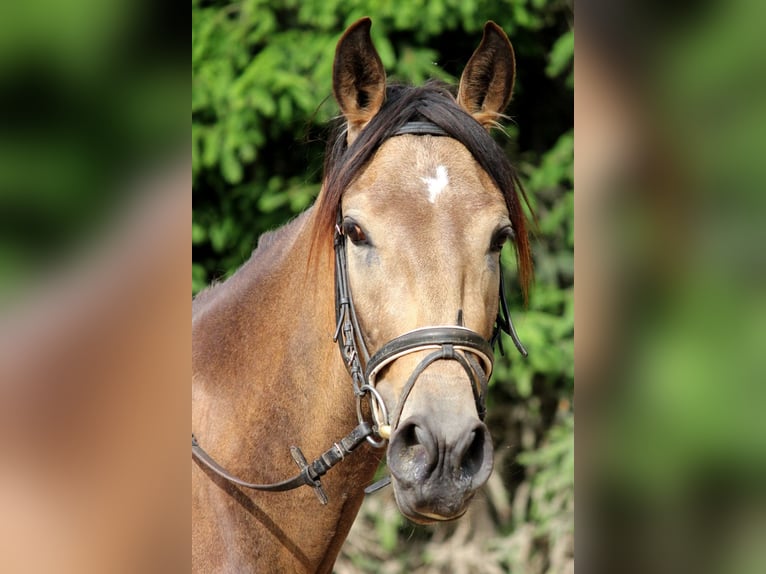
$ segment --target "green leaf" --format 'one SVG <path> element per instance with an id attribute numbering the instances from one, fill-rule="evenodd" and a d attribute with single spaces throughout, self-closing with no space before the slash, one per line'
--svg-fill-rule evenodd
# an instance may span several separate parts
<path id="1" fill-rule="evenodd" d="M 202 243 L 207 240 L 207 232 L 205 228 L 197 222 L 192 222 L 192 244 L 197 245 Z"/>
<path id="2" fill-rule="evenodd" d="M 551 77 L 558 76 L 572 65 L 574 56 L 574 30 L 572 29 L 558 38 L 554 44 L 549 55 L 549 62 L 546 68 L 546 74 Z"/>
<path id="3" fill-rule="evenodd" d="M 224 177 L 229 183 L 234 184 L 238 183 L 241 181 L 243 174 L 242 166 L 233 153 L 229 150 L 225 150 L 221 156 L 221 171 Z"/>
<path id="4" fill-rule="evenodd" d="M 192 263 L 192 293 L 195 294 L 205 288 L 207 284 L 207 272 L 204 266 L 198 263 Z"/>

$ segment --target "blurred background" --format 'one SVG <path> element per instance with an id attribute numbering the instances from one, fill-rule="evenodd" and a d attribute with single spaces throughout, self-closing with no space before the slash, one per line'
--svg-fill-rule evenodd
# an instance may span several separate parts
<path id="1" fill-rule="evenodd" d="M 520 338 L 530 351 L 525 361 L 507 338 L 491 383 L 488 422 L 496 448 L 495 473 L 467 516 L 454 524 L 420 528 L 401 518 L 389 489 L 367 498 L 335 569 L 337 573 L 450 572 L 572 572 L 573 549 L 574 474 L 573 399 L 574 373 L 573 12 L 568 2 L 537 0 L 486 1 L 470 0 L 311 2 L 245 0 L 241 2 L 192 2 L 192 53 L 193 293 L 214 280 L 226 278 L 249 257 L 261 233 L 280 225 L 310 205 L 320 190 L 324 149 L 330 121 L 339 114 L 330 85 L 335 45 L 346 26 L 365 15 L 373 19 L 372 35 L 390 81 L 420 84 L 433 77 L 455 84 L 481 38 L 484 22 L 494 20 L 507 32 L 515 49 L 517 76 L 514 97 L 506 112 L 511 118 L 495 136 L 519 171 L 540 224 L 532 237 L 537 278 L 526 308 L 516 281 L 512 249 L 503 251 L 511 310 Z"/>

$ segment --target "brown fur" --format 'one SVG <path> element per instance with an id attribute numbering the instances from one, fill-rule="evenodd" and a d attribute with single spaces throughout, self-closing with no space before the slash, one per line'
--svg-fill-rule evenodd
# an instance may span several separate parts
<path id="1" fill-rule="evenodd" d="M 380 109 L 385 99 L 386 76 L 381 60 L 370 39 L 371 19 L 362 18 L 350 27 L 343 35 L 339 41 L 333 68 L 334 95 L 347 122 L 347 139 L 350 144 L 368 122 Z"/>
<path id="2" fill-rule="evenodd" d="M 296 474 L 297 468 L 289 456 L 289 446 L 298 445 L 310 461 L 357 425 L 351 382 L 332 338 L 335 325 L 331 226 L 327 226 L 328 185 L 326 181 L 317 205 L 277 232 L 263 239 L 249 261 L 228 280 L 199 294 L 193 306 L 193 408 L 192 429 L 204 448 L 233 474 L 251 482 L 275 482 Z M 510 223 L 507 190 L 498 188 L 495 170 L 491 178 L 464 145 L 452 138 L 408 135 L 386 140 L 343 189 L 343 213 L 357 217 L 375 239 L 375 250 L 349 244 L 349 276 L 364 333 L 371 350 L 408 329 L 431 324 L 454 324 L 458 308 L 464 310 L 466 326 L 489 338 L 497 306 L 498 254 L 488 249 L 496 229 Z M 192 462 L 192 548 L 194 572 L 330 572 L 364 496 L 362 488 L 371 481 L 382 453 L 365 445 L 322 478 L 330 503 L 322 508 L 311 489 L 305 487 L 282 494 L 238 489 Z M 359 62 L 375 62 L 367 19 L 350 27 L 339 44 L 335 72 L 335 92 L 350 127 L 359 130 L 374 119 L 385 92 L 378 73 L 360 78 L 347 77 L 360 69 Z M 478 421 L 469 384 L 461 371 L 445 361 L 435 363 L 412 392 L 403 416 L 427 415 L 448 433 L 453 420 Z M 381 378 L 379 387 L 392 411 L 403 382 L 417 356 L 396 361 Z M 436 205 L 429 201 L 423 180 L 443 164 L 448 170 L 450 184 Z M 453 506 L 461 513 L 472 492 Z M 355 91 L 368 90 L 362 99 Z"/>
<path id="3" fill-rule="evenodd" d="M 512 46 L 502 29 L 493 22 L 488 22 L 484 29 L 484 34 L 480 45 L 467 64 L 462 76 L 457 97 L 458 103 L 473 115 L 476 120 L 487 128 L 495 127 L 498 119 L 510 101 L 515 78 L 515 58 Z"/>
<path id="4" fill-rule="evenodd" d="M 289 455 L 289 446 L 298 444 L 310 460 L 317 456 L 356 425 L 351 388 L 332 339 L 334 303 L 332 273 L 309 277 L 305 275 L 307 213 L 290 224 L 279 236 L 256 251 L 250 261 L 229 280 L 208 292 L 193 312 L 193 429 L 206 450 L 235 474 L 256 482 L 277 481 L 295 474 L 297 469 Z M 303 488 L 285 494 L 242 491 L 207 475 L 193 461 L 193 559 L 195 572 L 329 572 L 364 495 L 359 487 L 370 480 L 379 460 L 365 447 L 322 480 L 331 502 L 322 508 L 310 488 Z"/>

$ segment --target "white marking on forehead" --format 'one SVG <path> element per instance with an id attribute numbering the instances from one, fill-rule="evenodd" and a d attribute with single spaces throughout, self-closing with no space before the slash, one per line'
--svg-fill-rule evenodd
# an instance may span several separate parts
<path id="1" fill-rule="evenodd" d="M 424 177 L 420 179 L 427 184 L 429 196 L 428 198 L 429 202 L 433 204 L 437 198 L 449 183 L 447 171 L 445 166 L 439 165 L 436 169 L 436 177 L 432 178 Z"/>

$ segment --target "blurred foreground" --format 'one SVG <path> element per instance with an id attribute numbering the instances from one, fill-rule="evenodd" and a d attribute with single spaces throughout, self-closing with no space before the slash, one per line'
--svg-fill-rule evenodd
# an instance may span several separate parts
<path id="1" fill-rule="evenodd" d="M 762 411 L 766 405 L 766 288 L 763 151 L 766 147 L 766 78 L 762 53 L 762 4 L 741 2 L 705 3 L 695 9 L 651 10 L 646 6 L 613 3 L 580 15 L 576 56 L 577 83 L 576 116 L 576 210 L 578 427 L 576 444 L 579 503 L 577 542 L 579 564 L 585 572 L 763 572 L 766 564 L 763 540 L 766 533 L 766 428 Z"/>
<path id="2" fill-rule="evenodd" d="M 23 3 L 5 3 L 0 10 L 0 573 L 41 573 L 168 572 L 188 570 L 188 384 L 190 357 L 188 321 L 189 234 L 191 183 L 188 153 L 188 39 L 173 35 L 172 21 L 157 7 L 120 0 L 59 2 L 35 0 Z"/>

